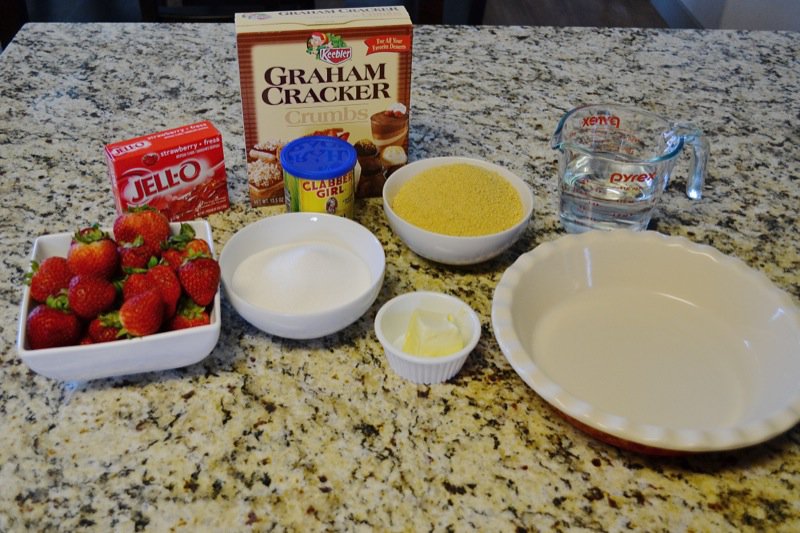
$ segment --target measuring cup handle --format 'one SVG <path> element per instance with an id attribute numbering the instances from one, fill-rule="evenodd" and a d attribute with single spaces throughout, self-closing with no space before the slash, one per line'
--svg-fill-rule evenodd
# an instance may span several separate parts
<path id="1" fill-rule="evenodd" d="M 686 123 L 677 125 L 676 130 L 683 138 L 685 144 L 690 146 L 691 150 L 690 154 L 691 158 L 690 163 L 690 174 L 687 180 L 686 191 L 687 196 L 692 199 L 700 199 L 702 196 L 702 191 L 705 179 L 709 152 L 709 145 L 702 131 L 691 125 Z"/>

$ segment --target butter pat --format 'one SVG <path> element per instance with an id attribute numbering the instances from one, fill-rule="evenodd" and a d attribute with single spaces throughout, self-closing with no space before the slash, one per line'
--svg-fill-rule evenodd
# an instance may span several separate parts
<path id="1" fill-rule="evenodd" d="M 458 351 L 465 346 L 459 330 L 451 314 L 440 313 L 422 309 L 417 309 L 412 312 L 402 348 L 404 352 L 412 355 L 434 357 L 449 355 Z"/>

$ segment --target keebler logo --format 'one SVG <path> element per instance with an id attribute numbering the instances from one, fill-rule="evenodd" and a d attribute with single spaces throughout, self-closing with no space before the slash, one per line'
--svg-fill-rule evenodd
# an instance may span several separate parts
<path id="1" fill-rule="evenodd" d="M 326 63 L 336 65 L 347 61 L 352 58 L 352 50 L 342 38 L 338 35 L 327 33 L 313 32 L 307 40 L 307 47 L 306 52 L 316 56 L 316 58 Z"/>

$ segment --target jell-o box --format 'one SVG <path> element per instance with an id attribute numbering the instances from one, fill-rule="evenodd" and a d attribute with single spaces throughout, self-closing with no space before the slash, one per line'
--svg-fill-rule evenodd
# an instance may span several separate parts
<path id="1" fill-rule="evenodd" d="M 184 221 L 198 219 L 229 208 L 229 199 L 221 133 L 208 121 L 203 121 L 106 145 L 105 150 L 110 181 L 118 213 L 122 213 L 132 207 L 148 205 L 162 211 L 170 221 Z"/>

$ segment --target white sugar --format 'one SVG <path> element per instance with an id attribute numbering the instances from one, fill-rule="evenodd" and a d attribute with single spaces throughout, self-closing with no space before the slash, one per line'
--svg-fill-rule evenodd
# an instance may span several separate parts
<path id="1" fill-rule="evenodd" d="M 361 258 L 345 248 L 325 242 L 299 242 L 267 249 L 250 256 L 241 263 L 234 273 L 232 281 L 233 290 L 252 304 L 272 312 L 295 315 L 326 311 L 351 301 L 368 289 L 370 282 L 370 274 L 367 266 Z"/>

